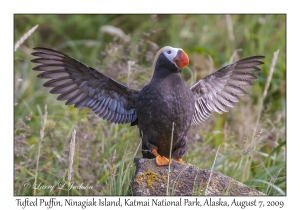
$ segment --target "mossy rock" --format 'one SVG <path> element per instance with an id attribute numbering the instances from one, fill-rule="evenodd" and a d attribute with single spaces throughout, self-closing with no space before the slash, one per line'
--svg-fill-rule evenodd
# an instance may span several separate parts
<path id="1" fill-rule="evenodd" d="M 252 196 L 256 195 L 261 196 L 265 194 L 246 186 L 242 183 L 220 173 L 208 170 L 201 169 L 193 165 L 186 163 L 181 163 L 173 160 L 170 165 L 169 182 L 169 186 L 167 186 L 168 181 L 168 166 L 157 166 L 154 159 L 135 158 L 136 172 L 131 184 L 131 190 L 133 195 L 140 196 L 158 196 L 167 195 L 167 187 L 169 191 L 168 195 L 175 195 L 180 196 L 193 195 L 222 196 L 220 195 L 241 196 Z M 208 181 L 209 183 L 207 188 Z"/>

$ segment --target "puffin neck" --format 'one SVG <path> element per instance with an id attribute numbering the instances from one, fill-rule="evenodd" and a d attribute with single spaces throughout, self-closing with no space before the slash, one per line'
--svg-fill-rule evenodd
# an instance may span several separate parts
<path id="1" fill-rule="evenodd" d="M 169 76 L 176 76 L 180 77 L 180 75 L 181 71 L 177 72 L 172 71 L 167 68 L 162 68 L 162 67 L 158 69 L 155 69 L 154 73 L 152 77 L 152 80 L 159 80 L 163 79 L 162 80 L 168 77 Z"/>

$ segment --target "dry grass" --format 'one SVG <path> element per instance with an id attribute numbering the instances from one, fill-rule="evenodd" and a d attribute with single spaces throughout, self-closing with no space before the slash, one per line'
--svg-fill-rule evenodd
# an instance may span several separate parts
<path id="1" fill-rule="evenodd" d="M 38 28 L 38 25 L 36 25 L 32 28 L 26 33 L 17 41 L 15 45 L 14 50 L 15 51 L 21 46 L 24 41 L 28 39 L 28 37 L 32 35 L 34 31 Z"/>
<path id="2" fill-rule="evenodd" d="M 166 195 L 168 196 L 170 194 L 169 191 L 169 187 L 170 175 L 171 171 L 170 170 L 170 166 L 172 158 L 172 152 L 173 144 L 173 140 L 174 128 L 175 124 L 173 121 L 172 125 L 172 129 L 170 141 L 171 142 L 170 145 L 169 157 L 168 172 L 167 180 Z"/>
<path id="3" fill-rule="evenodd" d="M 48 113 L 47 110 L 47 105 L 45 105 L 45 112 L 43 117 L 43 121 L 41 123 L 42 127 L 40 131 L 40 139 L 38 143 L 37 159 L 36 164 L 35 175 L 34 179 L 34 183 L 37 183 L 38 173 L 39 163 L 41 150 L 42 142 L 44 138 L 45 134 L 45 130 L 47 118 Z M 33 196 L 34 195 L 36 195 L 36 188 L 34 188 Z"/>
<path id="4" fill-rule="evenodd" d="M 73 162 L 74 162 L 73 160 L 75 152 L 75 148 L 76 144 L 75 142 L 76 138 L 76 130 L 74 129 L 72 133 L 72 136 L 70 144 L 69 160 L 68 171 L 68 184 L 69 188 L 71 186 L 71 182 L 73 169 Z"/>
<path id="5" fill-rule="evenodd" d="M 215 162 L 216 162 L 216 158 L 217 158 L 220 147 L 221 146 L 219 146 L 216 153 L 214 160 L 214 161 L 211 167 L 211 171 L 208 182 L 207 183 L 207 184 L 204 195 L 207 195 L 207 191 L 210 183 L 214 168 Z"/>

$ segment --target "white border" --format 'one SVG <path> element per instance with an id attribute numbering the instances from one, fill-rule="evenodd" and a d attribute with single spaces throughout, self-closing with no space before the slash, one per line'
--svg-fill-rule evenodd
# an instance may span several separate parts
<path id="1" fill-rule="evenodd" d="M 299 72 L 299 36 L 299 5 L 294 1 L 284 2 L 276 0 L 270 1 L 271 0 L 259 1 L 255 0 L 243 2 L 239 0 L 229 1 L 183 1 L 173 0 L 131 1 L 127 0 L 119 1 L 59 1 L 55 0 L 47 1 L 28 0 L 24 1 L 14 1 L 1 3 L 1 30 L 1 78 L 0 87 L 2 99 L 0 112 L 1 120 L 1 165 L 1 206 L 6 207 L 10 210 L 13 205 L 17 209 L 15 199 L 19 198 L 13 196 L 13 88 L 13 14 L 18 13 L 139 13 L 235 13 L 287 13 L 287 127 L 287 157 L 288 161 L 287 166 L 287 197 L 268 197 L 264 198 L 260 197 L 257 199 L 266 201 L 271 200 L 283 200 L 285 204 L 284 208 L 289 209 L 298 206 L 297 200 L 299 200 L 299 180 L 295 177 L 299 177 L 299 145 L 298 121 L 299 115 L 297 111 L 299 108 L 299 81 L 300 77 Z M 232 200 L 232 197 L 222 197 L 222 200 Z M 244 200 L 254 199 L 254 197 L 245 197 Z M 91 197 L 76 197 L 80 199 L 93 198 Z M 55 197 L 61 201 L 65 197 Z M 177 198 L 171 197 L 167 198 L 172 200 Z M 179 209 L 183 207 L 171 207 Z M 37 209 L 48 209 L 39 207 Z M 34 209 L 28 207 L 25 209 Z"/>

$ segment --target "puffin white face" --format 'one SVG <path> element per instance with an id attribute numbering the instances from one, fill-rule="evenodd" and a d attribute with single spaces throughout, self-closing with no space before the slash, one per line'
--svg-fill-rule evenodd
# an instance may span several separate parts
<path id="1" fill-rule="evenodd" d="M 189 62 L 188 56 L 186 54 L 181 48 L 174 48 L 169 46 L 165 46 L 167 47 L 164 47 L 162 52 L 167 58 L 170 62 L 174 64 L 177 68 L 181 68 L 187 65 Z"/>
<path id="2" fill-rule="evenodd" d="M 169 46 L 165 46 L 158 51 L 154 59 L 152 67 L 152 68 L 154 72 L 157 66 L 157 65 L 164 66 L 168 68 L 172 68 L 172 64 L 173 64 L 175 69 L 181 69 L 187 65 L 189 64 L 189 59 L 186 53 L 180 48 L 174 48 Z M 162 56 L 163 54 L 163 61 L 161 60 L 159 60 L 161 54 Z M 166 61 L 167 59 L 167 63 Z"/>
<path id="3" fill-rule="evenodd" d="M 176 56 L 179 49 L 180 48 L 175 48 L 168 46 L 167 45 L 163 51 L 164 55 L 168 58 L 169 61 L 173 63 L 178 67 L 174 61 L 173 60 Z"/>

